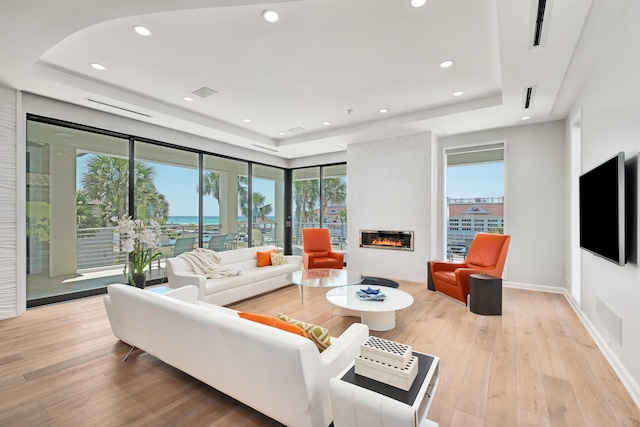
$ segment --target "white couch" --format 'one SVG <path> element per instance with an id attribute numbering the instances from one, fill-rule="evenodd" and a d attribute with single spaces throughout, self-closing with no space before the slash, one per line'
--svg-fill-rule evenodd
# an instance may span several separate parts
<path id="1" fill-rule="evenodd" d="M 333 421 L 329 391 L 329 379 L 337 375 L 359 354 L 360 346 L 368 337 L 368 327 L 358 323 L 352 325 L 338 337 L 332 337 L 332 345 L 320 354 L 313 341 L 301 336 L 239 317 L 234 310 L 197 301 L 198 289 L 190 285 L 160 294 L 122 284 L 108 285 L 108 294 L 103 298 L 114 335 L 127 344 L 137 347 L 201 381 L 288 426 L 326 427 Z M 130 359 L 125 363 L 136 363 Z"/>
<path id="2" fill-rule="evenodd" d="M 276 266 L 257 267 L 257 260 L 256 251 L 265 252 L 276 248 L 274 246 L 262 246 L 218 252 L 222 259 L 222 264 L 226 266 L 239 267 L 242 271 L 241 275 L 212 279 L 208 279 L 203 275 L 196 275 L 185 260 L 178 257 L 174 258 L 168 258 L 166 262 L 168 283 L 170 287 L 175 288 L 194 284 L 198 289 L 198 299 L 207 302 L 220 305 L 225 305 L 279 288 L 290 284 L 285 277 L 287 273 L 302 269 L 302 258 L 298 256 L 286 256 L 287 264 Z"/>

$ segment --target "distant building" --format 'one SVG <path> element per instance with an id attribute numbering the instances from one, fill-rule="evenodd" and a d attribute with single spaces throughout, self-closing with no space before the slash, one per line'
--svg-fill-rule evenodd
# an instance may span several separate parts
<path id="1" fill-rule="evenodd" d="M 447 242 L 448 250 L 455 253 L 465 253 L 470 243 L 477 232 L 482 232 L 503 233 L 504 229 L 504 197 L 482 197 L 478 198 L 447 198 L 448 218 Z"/>

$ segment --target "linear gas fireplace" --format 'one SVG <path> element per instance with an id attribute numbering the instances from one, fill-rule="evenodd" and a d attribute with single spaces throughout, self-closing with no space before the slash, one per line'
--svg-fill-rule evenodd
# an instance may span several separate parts
<path id="1" fill-rule="evenodd" d="M 413 247 L 414 235 L 413 231 L 391 231 L 369 230 L 360 230 L 360 247 L 371 248 L 375 248 L 414 251 Z"/>

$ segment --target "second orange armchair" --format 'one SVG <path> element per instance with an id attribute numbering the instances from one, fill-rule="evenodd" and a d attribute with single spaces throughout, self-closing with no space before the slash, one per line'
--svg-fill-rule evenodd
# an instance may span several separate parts
<path id="1" fill-rule="evenodd" d="M 326 228 L 306 228 L 302 230 L 303 256 L 304 269 L 323 268 L 329 268 L 342 269 L 344 262 L 344 253 L 340 252 L 333 252 L 331 244 L 329 230 Z"/>

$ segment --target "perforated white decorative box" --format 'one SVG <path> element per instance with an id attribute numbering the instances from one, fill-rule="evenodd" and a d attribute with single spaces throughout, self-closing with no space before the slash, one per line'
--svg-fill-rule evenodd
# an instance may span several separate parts
<path id="1" fill-rule="evenodd" d="M 397 368 L 404 368 L 407 364 L 412 356 L 412 347 L 408 345 L 403 344 L 387 340 L 373 336 L 370 336 L 366 342 L 361 345 L 360 356 L 373 360 L 378 361 Z"/>
<path id="2" fill-rule="evenodd" d="M 418 358 L 414 356 L 410 357 L 409 361 L 405 366 L 401 368 L 378 361 L 367 358 L 360 355 L 355 358 L 355 373 L 401 389 L 408 392 L 418 373 Z"/>

